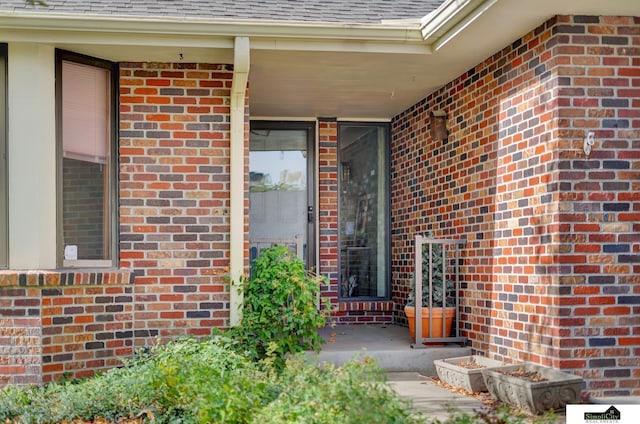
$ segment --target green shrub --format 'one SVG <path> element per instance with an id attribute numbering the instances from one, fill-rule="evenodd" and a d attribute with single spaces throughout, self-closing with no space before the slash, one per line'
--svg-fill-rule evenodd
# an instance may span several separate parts
<path id="1" fill-rule="evenodd" d="M 281 392 L 278 398 L 269 404 L 255 415 L 250 422 L 254 424 L 332 423 L 351 424 L 386 424 L 390 423 L 403 424 L 423 423 L 425 419 L 411 409 L 409 402 L 401 398 L 385 383 L 384 374 L 370 359 L 356 360 L 351 361 L 338 368 L 328 364 L 317 366 L 305 365 L 300 358 L 288 361 L 279 381 Z"/>
<path id="2" fill-rule="evenodd" d="M 152 380 L 152 386 L 155 391 L 162 394 L 161 401 L 166 416 L 179 418 L 183 422 L 222 422 L 243 423 L 254 410 L 259 409 L 273 397 L 268 375 L 259 370 L 256 364 L 235 351 L 230 340 L 218 337 L 206 341 L 197 341 L 192 338 L 175 344 L 169 349 L 161 349 L 153 360 L 156 365 L 156 374 Z"/>
<path id="3" fill-rule="evenodd" d="M 69 421 L 76 417 L 102 417 L 110 420 L 114 418 L 134 416 L 144 410 L 153 410 L 155 405 L 149 399 L 149 384 L 149 373 L 144 371 L 146 367 L 142 363 L 137 366 L 113 369 L 106 373 L 95 378 L 78 381 L 68 381 L 42 386 L 26 387 L 8 387 L 0 393 L 0 421 L 15 418 L 17 422 L 32 423 L 57 423 L 65 420 Z"/>
<path id="4" fill-rule="evenodd" d="M 118 422 L 124 419 L 138 417 L 157 423 L 328 423 L 416 423 L 418 418 L 410 413 L 409 404 L 384 384 L 382 373 L 370 360 L 354 361 L 337 368 L 330 366 L 317 367 L 303 362 L 301 354 L 287 362 L 279 372 L 264 368 L 237 352 L 237 345 L 231 340 L 221 337 L 213 337 L 206 340 L 184 339 L 151 349 L 149 353 L 131 361 L 123 368 L 110 370 L 99 376 L 81 381 L 52 384 L 41 387 L 10 387 L 0 392 L 0 422 L 31 423 L 45 424 L 80 419 L 87 421 L 103 418 L 110 422 Z"/>
<path id="5" fill-rule="evenodd" d="M 267 359 L 279 367 L 283 366 L 285 355 L 310 350 L 318 350 L 324 341 L 317 330 L 326 324 L 326 308 L 319 308 L 320 298 L 320 286 L 325 279 L 306 270 L 303 261 L 292 254 L 283 246 L 276 246 L 262 251 L 252 264 L 251 278 L 242 281 L 242 291 L 244 296 L 241 325 L 230 330 L 230 335 L 241 343 L 254 359 L 259 360 Z"/>

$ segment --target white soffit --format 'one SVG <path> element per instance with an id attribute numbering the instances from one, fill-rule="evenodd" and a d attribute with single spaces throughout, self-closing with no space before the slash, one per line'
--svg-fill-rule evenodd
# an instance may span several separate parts
<path id="1" fill-rule="evenodd" d="M 115 61 L 178 61 L 181 53 L 183 62 L 233 63 L 233 36 L 248 36 L 251 41 L 251 69 L 249 77 L 251 115 L 300 117 L 317 116 L 359 119 L 388 120 L 443 85 L 507 46 L 551 17 L 559 14 L 640 16 L 639 0 L 447 0 L 439 9 L 420 20 L 385 21 L 381 24 L 345 24 L 309 22 L 243 21 L 207 19 L 119 17 L 0 12 L 1 41 L 25 41 L 41 43 Z"/>

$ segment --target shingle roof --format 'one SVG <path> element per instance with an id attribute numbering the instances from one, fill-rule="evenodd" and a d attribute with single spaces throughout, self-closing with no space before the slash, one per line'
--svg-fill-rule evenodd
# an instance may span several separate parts
<path id="1" fill-rule="evenodd" d="M 28 6 L 25 0 L 2 0 L 0 4 L 0 10 L 33 10 L 46 13 L 67 13 L 90 14 L 157 16 L 279 20 L 369 23 L 378 23 L 383 20 L 410 19 L 419 19 L 438 7 L 445 0 L 46 0 L 48 7 L 39 7 Z"/>

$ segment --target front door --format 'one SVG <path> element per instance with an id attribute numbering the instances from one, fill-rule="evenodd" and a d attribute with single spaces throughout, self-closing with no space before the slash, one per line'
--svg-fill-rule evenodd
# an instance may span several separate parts
<path id="1" fill-rule="evenodd" d="M 314 232 L 315 212 L 313 184 L 315 124 L 303 122 L 285 122 L 255 121 L 251 123 L 250 136 L 249 174 L 250 188 L 250 224 L 249 228 L 250 248 L 250 258 L 254 259 L 262 249 L 275 245 L 285 245 L 295 254 L 304 260 L 308 268 L 314 267 Z"/>

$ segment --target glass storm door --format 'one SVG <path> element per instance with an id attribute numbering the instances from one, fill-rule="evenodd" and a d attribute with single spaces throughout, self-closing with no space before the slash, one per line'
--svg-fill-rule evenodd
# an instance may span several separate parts
<path id="1" fill-rule="evenodd" d="M 289 123 L 256 121 L 251 123 L 249 164 L 250 202 L 250 219 L 249 232 L 251 261 L 257 256 L 262 249 L 275 245 L 285 245 L 293 253 L 304 260 L 308 268 L 313 267 L 314 263 L 313 243 L 315 215 L 313 189 L 313 156 L 314 124 L 294 122 Z"/>

